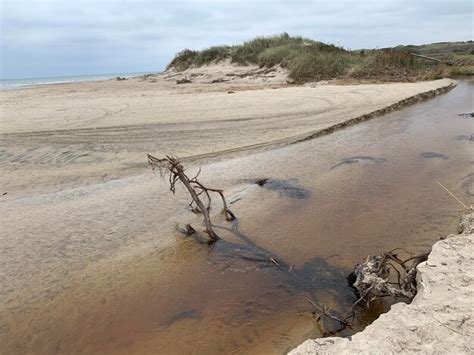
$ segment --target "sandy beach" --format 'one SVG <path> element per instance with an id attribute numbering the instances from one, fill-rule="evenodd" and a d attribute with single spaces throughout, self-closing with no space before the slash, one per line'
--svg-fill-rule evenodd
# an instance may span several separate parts
<path id="1" fill-rule="evenodd" d="M 331 353 L 464 353 L 473 355 L 474 223 L 474 42 L 472 36 L 472 0 L 421 2 L 362 0 L 348 4 L 342 1 L 116 1 L 0 0 L 0 355 L 261 355 Z"/>
<path id="2" fill-rule="evenodd" d="M 301 86 L 286 85 L 286 78 L 275 72 L 255 74 L 259 69 L 250 67 L 228 82 L 210 83 L 230 72 L 225 68 L 218 74 L 196 73 L 191 84 L 176 85 L 182 75 L 170 73 L 143 78 L 39 86 L 0 92 L 1 117 L 0 132 L 1 193 L 8 192 L 1 197 L 0 281 L 7 286 L 0 291 L 0 347 L 11 353 L 157 353 L 199 352 L 284 353 L 308 338 L 318 337 L 312 318 L 300 315 L 309 309 L 300 292 L 309 290 L 325 303 L 340 309 L 352 304 L 354 296 L 345 279 L 350 266 L 369 253 L 409 246 L 415 251 L 426 250 L 438 237 L 451 233 L 458 212 L 456 204 L 433 181 L 438 178 L 463 199 L 470 200 L 473 181 L 469 163 L 472 158 L 468 138 L 470 122 L 456 115 L 469 110 L 472 84 L 466 82 L 444 95 L 313 140 L 303 141 L 316 132 L 390 106 L 420 94 L 448 87 L 455 82 L 449 79 L 425 82 L 359 85 L 316 84 Z M 174 196 L 163 179 L 146 167 L 146 152 L 158 155 L 170 153 L 183 157 L 191 174 L 203 167 L 201 178 L 209 185 L 224 188 L 233 210 L 238 214 L 241 232 L 262 248 L 280 256 L 302 276 L 301 284 L 272 268 L 234 256 L 231 243 L 246 245 L 230 232 L 217 207 L 212 215 L 225 242 L 211 249 L 181 237 L 175 226 L 190 222 L 199 227 L 199 217 L 189 212 L 187 194 L 180 188 Z M 262 176 L 274 179 L 264 189 L 253 182 Z M 354 329 L 360 329 L 372 321 L 370 313 Z"/>
<path id="3" fill-rule="evenodd" d="M 147 152 L 158 154 L 173 154 L 183 158 L 200 159 L 223 154 L 287 144 L 334 125 L 394 104 L 417 94 L 447 86 L 452 82 L 448 79 L 427 82 L 360 85 L 321 85 L 289 86 L 283 73 L 258 74 L 258 67 L 243 68 L 222 65 L 215 68 L 196 69 L 186 74 L 194 79 L 192 84 L 177 85 L 175 81 L 184 75 L 175 73 L 118 81 L 114 80 L 47 85 L 11 90 L 0 91 L 0 160 L 2 193 L 7 192 L 5 199 L 60 190 L 138 173 L 145 167 L 145 156 Z M 222 79 L 229 80 L 222 83 L 211 83 Z M 240 75 L 229 78 L 228 73 Z"/>

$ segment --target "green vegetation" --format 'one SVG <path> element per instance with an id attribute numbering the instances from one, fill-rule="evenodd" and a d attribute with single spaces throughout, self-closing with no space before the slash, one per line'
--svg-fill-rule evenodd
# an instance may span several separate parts
<path id="1" fill-rule="evenodd" d="M 294 58 L 289 65 L 290 72 L 289 74 L 291 78 L 300 83 L 309 81 L 326 80 L 332 79 L 344 74 L 348 71 L 353 60 L 349 55 L 345 55 L 332 53 L 305 53 Z"/>
<path id="2" fill-rule="evenodd" d="M 305 53 L 318 54 L 322 52 L 345 52 L 344 49 L 334 46 L 304 38 L 299 36 L 295 37 L 291 37 L 286 33 L 268 37 L 259 37 L 246 42 L 239 46 L 235 46 L 231 54 L 231 61 L 240 65 L 253 64 L 257 64 L 262 67 L 267 66 L 272 62 L 279 64 L 284 63 L 288 64 L 293 59 Z"/>
<path id="3" fill-rule="evenodd" d="M 381 79 L 387 81 L 408 81 L 421 79 L 420 74 L 425 72 L 429 69 L 424 67 L 423 63 L 406 52 L 399 52 L 388 49 L 383 50 L 375 50 L 360 52 L 361 57 L 355 64 L 352 69 L 351 74 L 352 77 L 362 79 Z"/>
<path id="4" fill-rule="evenodd" d="M 444 70 L 444 75 L 455 76 L 474 75 L 474 41 L 467 41 L 465 42 L 442 42 L 427 44 L 416 46 L 415 45 L 399 46 L 395 47 L 394 50 L 399 51 L 404 51 L 423 55 L 439 59 L 452 64 L 446 68 L 436 69 L 439 71 Z"/>
<path id="5" fill-rule="evenodd" d="M 195 60 L 199 52 L 188 49 L 184 49 L 184 50 L 176 54 L 175 58 L 171 61 L 167 68 L 174 67 L 177 71 L 182 71 L 188 68 L 193 65 L 195 65 Z"/>
<path id="6" fill-rule="evenodd" d="M 329 79 L 342 74 L 349 68 L 350 53 L 339 47 L 299 37 L 292 37 L 285 33 L 280 35 L 265 37 L 259 37 L 236 46 L 215 46 L 198 52 L 187 49 L 179 53 L 168 66 L 168 68 L 174 67 L 177 71 L 182 71 L 190 67 L 206 65 L 228 59 L 233 63 L 241 65 L 258 65 L 262 67 L 272 67 L 278 65 L 290 69 L 290 77 L 299 82 L 311 80 Z"/>
<path id="7" fill-rule="evenodd" d="M 402 51 L 411 52 L 424 55 L 436 57 L 442 57 L 443 55 L 456 54 L 473 54 L 474 48 L 474 41 L 468 41 L 466 42 L 442 42 L 420 45 L 402 45 L 394 47 L 393 49 L 398 51 Z"/>
<path id="8" fill-rule="evenodd" d="M 207 65 L 213 62 L 218 62 L 227 58 L 228 52 L 230 47 L 222 46 L 214 46 L 199 52 L 195 58 L 195 65 L 198 66 Z"/>
<path id="9" fill-rule="evenodd" d="M 266 49 L 261 53 L 257 56 L 257 61 L 260 66 L 264 66 L 269 68 L 279 64 L 283 67 L 287 67 L 291 57 L 300 55 L 302 51 L 299 46 L 285 45 L 279 45 L 281 46 L 271 47 Z"/>
<path id="10" fill-rule="evenodd" d="M 236 46 L 216 46 L 200 51 L 184 50 L 176 55 L 166 69 L 173 68 L 178 71 L 228 60 L 239 65 L 256 65 L 270 68 L 278 65 L 289 70 L 289 77 L 298 83 L 320 80 L 326 80 L 343 77 L 373 80 L 394 81 L 411 81 L 438 78 L 456 74 L 474 74 L 474 44 L 470 42 L 437 43 L 423 46 L 400 46 L 393 48 L 374 50 L 348 51 L 340 47 L 300 37 L 294 37 L 284 34 L 267 37 L 259 37 Z M 444 65 L 432 65 L 421 59 L 413 57 L 410 53 L 417 53 L 430 56 L 454 63 L 451 68 Z"/>

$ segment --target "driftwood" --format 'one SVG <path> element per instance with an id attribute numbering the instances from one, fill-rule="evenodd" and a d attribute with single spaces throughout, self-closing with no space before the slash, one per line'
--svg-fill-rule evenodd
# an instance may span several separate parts
<path id="1" fill-rule="evenodd" d="M 451 61 L 445 61 L 435 58 L 422 55 L 415 53 L 410 53 L 412 56 L 429 61 L 437 63 L 440 63 L 448 65 L 453 65 L 453 62 Z"/>
<path id="2" fill-rule="evenodd" d="M 170 189 L 174 194 L 176 190 L 176 183 L 181 182 L 186 188 L 192 199 L 190 204 L 191 210 L 195 213 L 202 213 L 204 222 L 206 228 L 205 233 L 208 235 L 210 242 L 214 242 L 221 239 L 214 230 L 209 213 L 212 201 L 210 193 L 217 193 L 221 198 L 224 206 L 223 211 L 228 221 L 234 221 L 236 217 L 233 212 L 229 209 L 224 195 L 222 190 L 207 187 L 201 183 L 198 179 L 201 170 L 192 178 L 188 177 L 183 166 L 178 157 L 168 156 L 160 159 L 148 154 L 148 163 L 154 168 L 158 168 L 162 175 L 166 173 L 169 174 Z M 197 232 L 189 223 L 186 227 L 186 233 L 191 235 Z M 199 196 L 204 196 L 207 201 L 206 206 Z"/>
<path id="3" fill-rule="evenodd" d="M 169 156 L 160 159 L 148 154 L 148 162 L 153 169 L 158 168 L 162 176 L 167 175 L 169 179 L 170 189 L 174 194 L 176 190 L 176 185 L 179 181 L 185 186 L 192 199 L 189 205 L 194 213 L 199 213 L 203 215 L 204 224 L 206 228 L 205 232 L 208 236 L 207 243 L 212 245 L 219 240 L 221 250 L 231 250 L 232 254 L 229 256 L 267 265 L 271 265 L 284 270 L 289 270 L 290 268 L 282 259 L 273 253 L 257 245 L 246 235 L 240 231 L 238 218 L 235 215 L 229 208 L 224 195 L 223 190 L 208 187 L 204 185 L 198 180 L 201 170 L 191 179 L 187 175 L 183 166 L 177 157 Z M 227 221 L 232 222 L 231 227 L 227 227 L 218 225 L 213 225 L 209 213 L 212 201 L 210 193 L 215 193 L 219 195 L 223 204 L 223 212 Z M 214 229 L 220 229 L 231 233 L 236 237 L 243 241 L 245 245 L 229 242 L 220 238 Z M 203 239 L 192 225 L 188 224 L 181 230 L 185 235 L 194 235 L 199 242 Z"/>
<path id="4" fill-rule="evenodd" d="M 312 305 L 313 309 L 311 313 L 316 323 L 319 327 L 321 334 L 325 337 L 334 335 L 343 330 L 349 327 L 349 329 L 352 325 L 348 317 L 342 317 L 337 315 L 335 311 L 328 307 L 320 305 L 311 298 L 304 295 L 304 299 L 308 301 Z M 324 329 L 321 323 L 320 323 L 323 317 L 325 317 L 337 322 L 340 326 L 338 328 L 328 331 Z"/>
<path id="5" fill-rule="evenodd" d="M 192 83 L 192 81 L 186 78 L 182 78 L 184 79 L 178 79 L 176 82 L 176 84 L 185 84 Z"/>
<path id="6" fill-rule="evenodd" d="M 351 285 L 364 302 L 368 305 L 374 300 L 391 296 L 397 299 L 402 298 L 411 301 L 416 294 L 416 268 L 419 263 L 427 260 L 428 253 L 410 257 L 404 260 L 400 259 L 394 252 L 397 249 L 374 256 L 368 256 L 364 263 L 356 265 L 353 272 L 349 277 Z"/>
<path id="7" fill-rule="evenodd" d="M 211 82 L 211 84 L 218 83 L 226 82 L 230 80 L 222 78 L 216 78 L 218 79 L 213 79 Z"/>
<path id="8" fill-rule="evenodd" d="M 413 256 L 403 260 L 398 257 L 394 252 L 399 249 L 394 250 L 374 256 L 368 256 L 365 262 L 356 265 L 353 272 L 348 277 L 349 284 L 353 287 L 358 298 L 344 314 L 339 314 L 334 310 L 328 307 L 320 305 L 309 297 L 304 297 L 313 307 L 312 314 L 323 336 L 324 337 L 334 335 L 352 326 L 355 315 L 355 308 L 361 305 L 369 307 L 371 303 L 382 298 L 391 297 L 396 300 L 403 299 L 409 302 L 416 296 L 416 268 L 418 264 L 426 260 L 429 253 Z M 325 330 L 320 321 L 324 318 L 330 319 L 338 323 L 338 327 L 331 330 Z"/>

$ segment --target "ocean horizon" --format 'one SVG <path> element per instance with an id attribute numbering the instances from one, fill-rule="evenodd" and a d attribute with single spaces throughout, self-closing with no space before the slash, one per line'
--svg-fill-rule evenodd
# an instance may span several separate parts
<path id="1" fill-rule="evenodd" d="M 12 79 L 0 79 L 0 89 L 9 89 L 25 87 L 38 85 L 55 84 L 87 81 L 106 80 L 114 78 L 118 76 L 128 78 L 142 75 L 150 73 L 155 73 L 159 71 L 149 71 L 147 72 L 125 73 L 94 74 L 88 75 L 57 76 L 53 77 L 22 78 Z"/>

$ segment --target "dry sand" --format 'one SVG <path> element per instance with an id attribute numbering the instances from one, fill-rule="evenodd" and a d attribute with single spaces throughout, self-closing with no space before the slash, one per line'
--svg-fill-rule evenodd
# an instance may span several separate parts
<path id="1" fill-rule="evenodd" d="M 39 193 L 59 191 L 63 189 L 107 180 L 139 172 L 145 165 L 145 153 L 149 152 L 158 154 L 171 153 L 183 158 L 204 158 L 215 155 L 288 143 L 347 120 L 381 109 L 417 94 L 449 85 L 453 82 L 448 79 L 427 82 L 360 85 L 332 85 L 323 83 L 303 86 L 287 86 L 285 73 L 280 69 L 271 70 L 254 67 L 237 68 L 225 63 L 219 66 L 194 69 L 183 74 L 174 72 L 120 81 L 115 80 L 46 85 L 5 91 L 0 91 L 1 118 L 0 123 L 0 165 L 2 172 L 0 183 L 5 200 Z M 185 76 L 193 80 L 192 84 L 177 85 L 176 80 Z"/>

